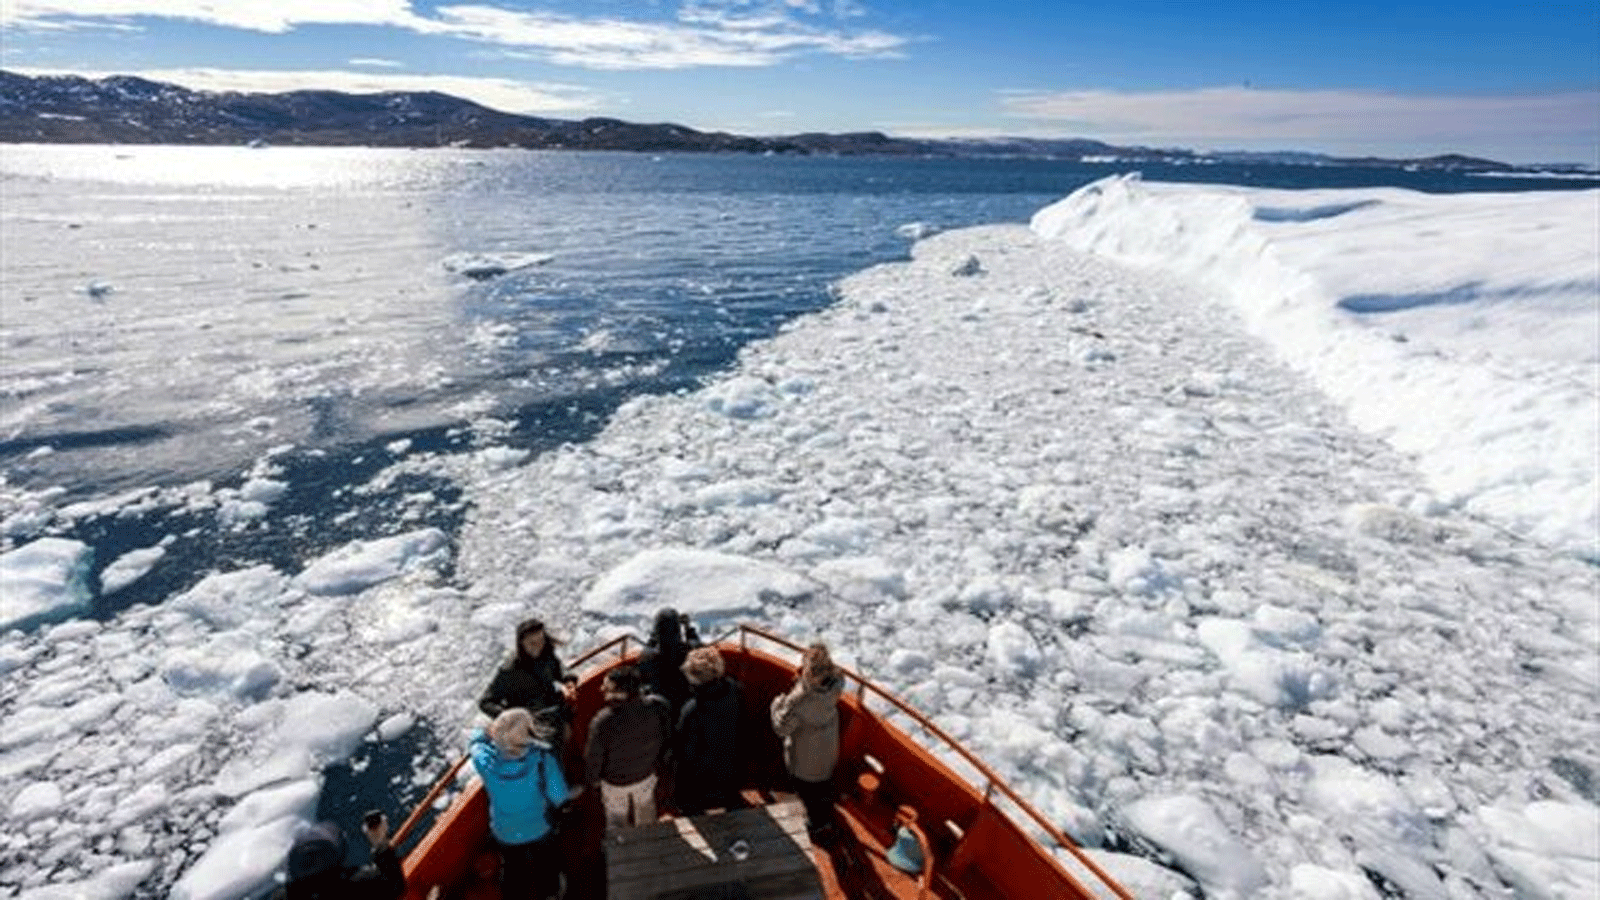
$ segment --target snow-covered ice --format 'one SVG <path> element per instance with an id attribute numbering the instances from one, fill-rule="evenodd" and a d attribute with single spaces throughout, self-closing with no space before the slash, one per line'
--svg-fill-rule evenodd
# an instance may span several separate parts
<path id="1" fill-rule="evenodd" d="M 30 626 L 67 617 L 84 609 L 90 599 L 87 578 L 92 560 L 92 549 L 81 542 L 59 538 L 46 537 L 0 555 L 0 629 Z"/>
<path id="2" fill-rule="evenodd" d="M 1133 175 L 1099 182 L 1034 215 L 1035 231 L 1089 252 L 1194 278 L 1236 309 L 1249 327 L 1346 409 L 1352 421 L 1414 456 L 1441 502 L 1458 505 L 1542 541 L 1600 561 L 1600 411 L 1600 324 L 1598 320 L 1600 224 L 1594 192 L 1438 196 L 1396 189 L 1283 191 L 1148 184 Z"/>
<path id="3" fill-rule="evenodd" d="M 112 595 L 134 583 L 147 574 L 166 556 L 166 549 L 158 545 L 131 551 L 120 556 L 106 567 L 101 574 L 101 591 L 103 595 Z"/>
<path id="4" fill-rule="evenodd" d="M 510 465 L 477 452 L 404 458 L 394 468 L 454 476 L 474 505 L 459 536 L 426 529 L 339 549 L 292 572 L 242 564 L 156 606 L 7 632 L 0 640 L 1 888 L 31 896 L 132 897 L 136 888 L 220 900 L 268 885 L 294 830 L 313 813 L 322 766 L 423 723 L 450 737 L 476 722 L 473 703 L 517 618 L 535 610 L 576 648 L 672 604 L 714 623 L 748 618 L 799 640 L 827 639 L 839 658 L 907 698 L 985 759 L 1144 896 L 1340 900 L 1379 898 L 1592 898 L 1600 888 L 1600 627 L 1594 521 L 1595 373 L 1598 193 L 1433 197 L 1385 190 L 1269 192 L 1102 181 L 1023 224 L 941 232 L 915 243 L 911 259 L 847 278 L 836 305 L 746 349 L 736 369 L 698 392 L 630 400 L 595 438 Z M 56 610 L 73 583 L 59 546 L 46 564 L 19 565 Z M 1160 245 L 1134 243 L 1163 222 Z M 1504 231 L 1508 252 L 1482 253 Z M 125 574 L 160 557 L 128 558 Z"/>
<path id="5" fill-rule="evenodd" d="M 449 538 L 437 529 L 430 528 L 378 540 L 352 543 L 313 562 L 296 578 L 297 585 L 309 593 L 320 595 L 353 594 L 401 574 L 414 567 L 434 565 L 448 547 Z"/>

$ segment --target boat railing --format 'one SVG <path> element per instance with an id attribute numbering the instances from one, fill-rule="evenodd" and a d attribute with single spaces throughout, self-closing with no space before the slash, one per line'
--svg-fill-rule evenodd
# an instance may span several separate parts
<path id="1" fill-rule="evenodd" d="M 1076 843 L 970 751 L 917 710 L 849 668 L 840 666 L 861 706 L 912 739 L 983 798 L 984 803 L 1044 846 L 1056 851 L 1053 855 L 1087 897 L 1092 894 L 1083 883 L 1087 874 L 1103 888 L 1094 895 L 1110 894 L 1122 900 L 1135 899 Z M 737 637 L 741 650 L 752 650 L 752 640 L 782 648 L 781 658 L 796 665 L 806 648 L 783 637 L 746 623 L 717 636 L 716 643 Z"/>

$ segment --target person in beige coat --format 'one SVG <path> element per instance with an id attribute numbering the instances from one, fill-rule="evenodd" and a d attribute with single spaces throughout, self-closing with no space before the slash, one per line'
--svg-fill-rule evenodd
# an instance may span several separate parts
<path id="1" fill-rule="evenodd" d="M 830 837 L 833 824 L 833 774 L 839 755 L 840 732 L 838 703 L 843 687 L 843 675 L 833 663 L 826 646 L 818 642 L 806 650 L 796 682 L 789 690 L 775 698 L 771 706 L 773 730 L 784 740 L 785 763 L 791 779 L 791 785 L 804 804 L 809 828 L 815 840 Z"/>

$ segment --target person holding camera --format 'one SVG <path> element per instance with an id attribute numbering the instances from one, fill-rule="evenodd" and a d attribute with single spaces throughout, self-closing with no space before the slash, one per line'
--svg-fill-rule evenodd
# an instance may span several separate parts
<path id="1" fill-rule="evenodd" d="M 371 848 L 372 862 L 356 869 L 345 865 L 346 841 L 342 828 L 332 822 L 322 822 L 306 826 L 296 837 L 289 852 L 287 863 L 288 882 L 273 895 L 274 900 L 397 900 L 405 893 L 406 883 L 399 859 L 389 840 L 389 826 L 386 816 L 376 809 L 366 814 L 361 829 Z"/>
<path id="2" fill-rule="evenodd" d="M 701 640 L 688 615 L 679 613 L 670 606 L 657 612 L 649 639 L 636 664 L 644 684 L 644 691 L 662 698 L 666 701 L 671 720 L 675 721 L 691 694 L 690 684 L 681 669 L 690 651 L 701 646 Z"/>

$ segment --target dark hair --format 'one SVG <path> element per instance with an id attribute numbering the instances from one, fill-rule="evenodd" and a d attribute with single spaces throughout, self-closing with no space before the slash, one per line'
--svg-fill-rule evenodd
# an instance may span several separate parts
<path id="1" fill-rule="evenodd" d="M 639 670 L 631 665 L 623 665 L 608 671 L 603 680 L 613 688 L 631 698 L 639 695 L 642 685 L 642 679 Z"/>
<path id="2" fill-rule="evenodd" d="M 543 633 L 545 637 L 544 646 L 537 658 L 554 657 L 556 646 L 560 644 L 547 630 L 541 618 L 531 617 L 520 622 L 516 627 L 515 647 L 505 667 L 514 668 L 520 662 L 530 662 L 537 657 L 529 657 L 524 651 L 522 645 L 523 640 L 528 634 Z"/>
<path id="3" fill-rule="evenodd" d="M 318 882 L 339 875 L 344 860 L 346 844 L 343 832 L 336 823 L 324 821 L 310 826 L 295 838 L 288 855 L 287 866 L 288 881 L 305 883 Z"/>

